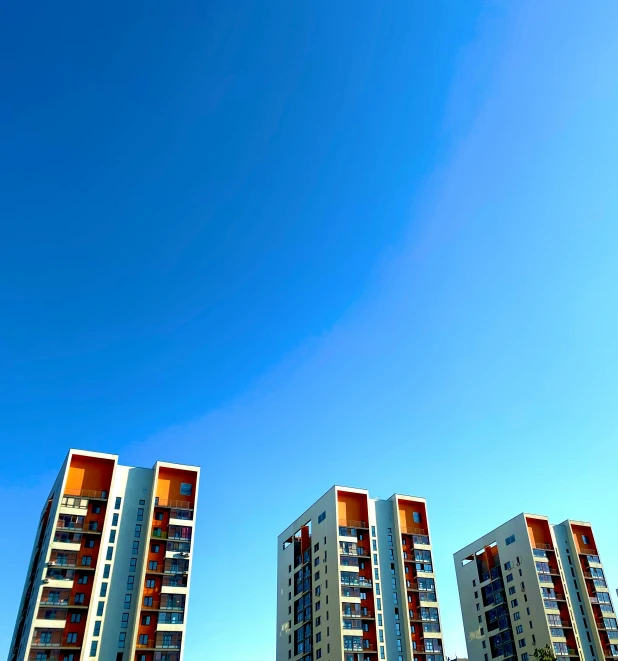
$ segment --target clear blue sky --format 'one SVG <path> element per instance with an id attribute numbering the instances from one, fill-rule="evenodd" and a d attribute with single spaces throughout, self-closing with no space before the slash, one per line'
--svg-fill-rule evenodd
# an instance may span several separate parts
<path id="1" fill-rule="evenodd" d="M 0 495 L 20 533 L 1 549 L 6 595 L 0 603 L 0 642 L 7 651 L 39 510 L 69 446 L 118 453 L 123 463 L 151 466 L 157 458 L 202 465 L 204 475 L 186 661 L 274 659 L 276 535 L 335 482 L 364 487 L 383 498 L 397 491 L 429 499 L 447 653 L 465 654 L 451 553 L 523 510 L 593 521 L 613 588 L 618 580 L 615 474 L 618 424 L 618 181 L 617 4 L 527 0 L 506 2 L 429 2 L 14 3 L 0 12 L 0 439 L 4 451 Z"/>

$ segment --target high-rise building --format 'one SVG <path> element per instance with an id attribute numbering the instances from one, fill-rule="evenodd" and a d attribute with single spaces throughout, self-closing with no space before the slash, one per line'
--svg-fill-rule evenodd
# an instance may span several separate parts
<path id="1" fill-rule="evenodd" d="M 395 494 L 388 500 L 372 499 L 366 490 L 336 486 L 331 489 L 284 531 L 278 539 L 277 661 L 376 661 L 384 659 L 391 661 L 443 661 L 443 646 L 426 503 L 425 499 Z"/>
<path id="2" fill-rule="evenodd" d="M 544 515 L 521 514 L 456 553 L 454 557 L 469 658 L 478 661 L 502 660 L 511 661 L 527 661 L 532 659 L 535 649 L 550 646 L 557 657 L 593 661 L 618 657 L 618 630 L 617 621 L 591 523 L 569 520 L 553 526 Z"/>
<path id="3" fill-rule="evenodd" d="M 200 468 L 161 462 L 149 469 L 120 466 L 116 455 L 70 450 L 42 511 L 9 655 L 9 661 L 84 661 L 88 659 L 104 661 L 181 661 L 192 563 L 191 558 Z"/>

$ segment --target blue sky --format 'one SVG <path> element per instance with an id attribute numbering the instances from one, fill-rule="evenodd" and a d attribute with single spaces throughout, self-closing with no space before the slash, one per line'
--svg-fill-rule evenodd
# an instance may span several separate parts
<path id="1" fill-rule="evenodd" d="M 0 251 L 0 437 L 5 451 L 0 490 L 4 502 L 19 503 L 20 540 L 29 545 L 44 498 L 69 446 L 119 453 L 123 463 L 149 466 L 158 458 L 203 466 L 202 498 L 186 659 L 225 658 L 234 661 L 274 658 L 275 536 L 334 483 L 366 487 L 377 497 L 405 492 L 429 498 L 447 654 L 466 655 L 451 553 L 522 510 L 593 521 L 612 588 L 618 585 L 613 473 L 617 451 L 618 203 L 616 199 L 618 8 L 614 3 L 471 2 L 134 4 L 6 6 L 0 21 L 0 200 L 2 212 Z M 7 598 L 0 605 L 0 639 L 7 650 L 28 560 L 13 544 L 3 547 Z"/>

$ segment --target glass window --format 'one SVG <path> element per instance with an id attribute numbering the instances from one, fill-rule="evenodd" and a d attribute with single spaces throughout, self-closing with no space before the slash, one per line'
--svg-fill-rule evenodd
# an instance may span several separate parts
<path id="1" fill-rule="evenodd" d="M 101 586 L 100 595 L 101 597 L 105 597 L 107 593 L 108 583 L 106 582 L 102 582 Z"/>
<path id="2" fill-rule="evenodd" d="M 143 520 L 144 510 L 143 508 L 139 508 L 137 514 L 137 519 L 138 521 L 142 521 Z"/>
<path id="3" fill-rule="evenodd" d="M 119 635 L 118 646 L 120 648 L 125 648 L 126 634 L 125 632 L 121 632 Z"/>
<path id="4" fill-rule="evenodd" d="M 122 498 L 120 497 L 116 497 L 115 502 L 115 509 L 118 510 L 119 510 L 121 506 Z"/>
<path id="5" fill-rule="evenodd" d="M 129 617 L 129 613 L 124 613 L 122 614 L 121 623 L 121 628 L 127 628 L 128 626 Z"/>
<path id="6" fill-rule="evenodd" d="M 507 537 L 505 541 L 506 545 L 509 545 L 515 542 L 515 535 L 510 535 L 512 536 Z"/>
<path id="7" fill-rule="evenodd" d="M 97 655 L 97 651 L 98 643 L 97 641 L 92 641 L 91 644 L 90 653 L 90 657 L 94 657 Z"/>
<path id="8" fill-rule="evenodd" d="M 112 519 L 112 526 L 117 526 L 118 524 L 119 515 L 118 513 L 114 513 Z"/>
<path id="9" fill-rule="evenodd" d="M 192 485 L 189 483 L 181 483 L 180 488 L 180 494 L 186 496 L 190 496 L 192 493 Z"/>

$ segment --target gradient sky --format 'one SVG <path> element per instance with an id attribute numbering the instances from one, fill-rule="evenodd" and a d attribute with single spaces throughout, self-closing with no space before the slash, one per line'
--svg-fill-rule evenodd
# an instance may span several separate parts
<path id="1" fill-rule="evenodd" d="M 0 644 L 8 649 L 38 515 L 69 446 L 119 454 L 122 463 L 150 466 L 158 459 L 202 465 L 201 504 L 185 659 L 274 659 L 276 535 L 334 483 L 368 488 L 375 497 L 407 492 L 428 498 L 447 654 L 466 655 L 451 554 L 520 511 L 593 521 L 612 589 L 618 580 L 615 467 L 618 456 L 618 165 L 618 3 L 558 0 L 505 2 L 227 2 L 15 4 L 0 9 L 0 440 L 4 449 L 0 493 L 9 517 L 1 552 L 6 597 L 0 602 Z"/>

